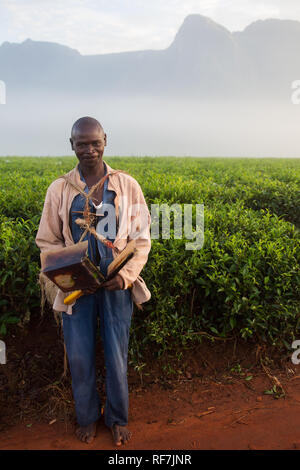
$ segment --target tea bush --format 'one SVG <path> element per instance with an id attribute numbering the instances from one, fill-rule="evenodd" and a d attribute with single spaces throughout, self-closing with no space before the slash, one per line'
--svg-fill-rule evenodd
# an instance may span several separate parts
<path id="1" fill-rule="evenodd" d="M 19 321 L 30 316 L 30 311 L 40 305 L 40 300 L 39 289 L 37 283 L 37 277 L 39 270 L 39 251 L 35 244 L 35 237 L 39 216 L 37 215 L 31 219 L 25 220 L 21 218 L 11 219 L 1 215 L 0 224 L 0 280 L 1 296 L 0 305 L 2 313 L 0 319 L 0 335 L 6 333 L 6 324 Z"/>
<path id="2" fill-rule="evenodd" d="M 196 339 L 200 331 L 223 337 L 234 335 L 245 339 L 252 337 L 277 345 L 290 344 L 297 332 L 300 310 L 300 272 L 299 265 L 300 253 L 299 234 L 293 225 L 285 222 L 265 211 L 260 213 L 239 205 L 225 205 L 221 208 L 213 211 L 207 210 L 205 214 L 205 234 L 204 245 L 201 250 L 185 251 L 185 240 L 167 240 L 153 241 L 150 257 L 144 276 L 147 282 L 152 288 L 152 299 L 150 304 L 146 305 L 147 317 L 139 319 L 147 324 L 147 333 L 144 337 L 160 344 L 162 350 L 174 347 L 174 340 L 181 344 Z"/>

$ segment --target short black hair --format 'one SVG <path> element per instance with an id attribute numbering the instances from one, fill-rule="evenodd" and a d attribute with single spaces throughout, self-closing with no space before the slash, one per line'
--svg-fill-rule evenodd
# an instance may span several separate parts
<path id="1" fill-rule="evenodd" d="M 71 132 L 71 137 L 73 138 L 76 133 L 80 130 L 93 126 L 96 127 L 104 133 L 104 131 L 102 125 L 94 118 L 86 116 L 87 117 L 82 117 L 80 118 L 73 124 Z"/>

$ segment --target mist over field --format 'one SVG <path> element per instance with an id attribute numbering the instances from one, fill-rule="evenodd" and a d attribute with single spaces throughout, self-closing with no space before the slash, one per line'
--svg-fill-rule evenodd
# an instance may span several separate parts
<path id="1" fill-rule="evenodd" d="M 0 79 L 5 81 L 7 89 L 6 104 L 0 106 L 0 155 L 66 155 L 72 153 L 69 143 L 70 128 L 75 120 L 86 115 L 95 117 L 101 122 L 108 136 L 106 155 L 136 155 L 286 157 L 300 157 L 300 105 L 292 104 L 292 96 L 295 92 L 300 103 L 300 89 L 293 92 L 291 84 L 300 79 L 300 21 L 274 20 L 256 21 L 240 32 L 232 33 L 222 26 L 201 15 L 188 15 L 168 48 L 161 50 L 151 50 L 91 55 L 82 55 L 74 49 L 55 43 L 27 40 L 19 44 L 5 42 L 0 47 Z"/>
<path id="2" fill-rule="evenodd" d="M 300 107 L 289 103 L 240 102 L 236 101 L 211 102 L 173 99 L 164 99 L 160 97 L 143 97 L 105 96 L 80 98 L 76 95 L 68 97 L 64 94 L 46 95 L 31 95 L 8 96 L 6 105 L 0 107 L 1 130 L 1 155 L 72 155 L 69 140 L 71 126 L 76 119 L 85 115 L 96 117 L 102 124 L 107 134 L 108 144 L 105 150 L 106 156 L 147 155 L 204 156 L 300 157 Z"/>

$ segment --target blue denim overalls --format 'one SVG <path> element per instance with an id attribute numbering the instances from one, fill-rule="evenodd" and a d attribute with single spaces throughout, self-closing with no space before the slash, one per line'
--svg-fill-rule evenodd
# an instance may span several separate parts
<path id="1" fill-rule="evenodd" d="M 101 405 L 96 386 L 95 354 L 97 323 L 97 314 L 100 318 L 100 332 L 104 348 L 104 355 L 106 370 L 106 401 L 104 411 L 105 424 L 110 427 L 116 424 L 123 426 L 128 425 L 128 406 L 127 361 L 129 334 L 133 305 L 130 290 L 109 291 L 101 287 L 96 293 L 83 296 L 77 300 L 72 310 L 72 316 L 63 312 L 63 332 L 72 379 L 72 385 L 77 421 L 80 426 L 86 426 L 98 420 L 101 414 Z M 88 233 L 84 240 L 89 240 L 89 256 L 99 267 L 99 253 L 100 255 L 100 269 L 105 275 L 108 264 L 113 260 L 112 250 L 105 246 L 92 235 Z M 75 221 L 78 217 L 82 218 L 82 214 L 74 213 L 73 211 L 84 211 L 85 198 L 79 193 L 73 200 L 70 213 L 70 224 L 73 238 L 75 243 L 79 241 L 82 231 Z M 103 210 L 107 203 L 114 204 L 115 192 L 107 189 L 108 179 L 104 182 L 103 195 Z M 90 212 L 95 212 L 95 208 L 90 201 Z M 85 182 L 83 175 L 79 169 L 81 179 Z M 88 192 L 87 185 L 84 192 Z"/>

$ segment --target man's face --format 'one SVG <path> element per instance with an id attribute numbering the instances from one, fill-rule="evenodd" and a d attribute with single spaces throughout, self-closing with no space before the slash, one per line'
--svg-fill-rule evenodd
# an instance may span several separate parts
<path id="1" fill-rule="evenodd" d="M 79 161 L 82 168 L 90 169 L 99 165 L 100 161 L 101 162 L 104 151 L 104 147 L 106 146 L 106 135 L 102 130 L 95 126 L 91 126 L 78 129 L 70 140 L 72 148 L 74 151 Z"/>

